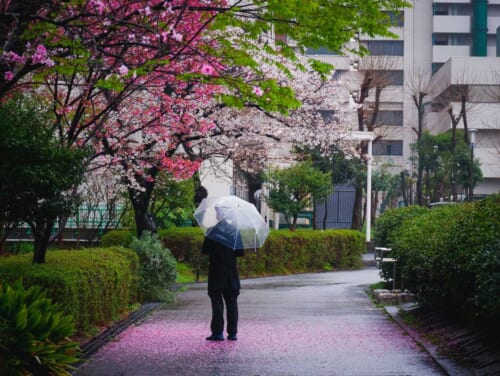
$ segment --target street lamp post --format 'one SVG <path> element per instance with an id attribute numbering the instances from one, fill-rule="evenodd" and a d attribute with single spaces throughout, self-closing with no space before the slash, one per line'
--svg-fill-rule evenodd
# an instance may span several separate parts
<path id="1" fill-rule="evenodd" d="M 469 190 L 468 201 L 471 202 L 473 201 L 474 189 L 474 179 L 473 175 L 474 169 L 474 149 L 476 141 L 476 137 L 477 129 L 469 129 L 470 151 L 470 156 L 469 177 Z"/>
<path id="2" fill-rule="evenodd" d="M 371 204 L 372 170 L 372 153 L 374 134 L 373 132 L 363 131 L 352 131 L 347 137 L 350 139 L 360 141 L 368 141 L 368 153 L 367 168 L 366 207 L 366 243 L 368 248 L 370 248 L 371 238 Z"/>

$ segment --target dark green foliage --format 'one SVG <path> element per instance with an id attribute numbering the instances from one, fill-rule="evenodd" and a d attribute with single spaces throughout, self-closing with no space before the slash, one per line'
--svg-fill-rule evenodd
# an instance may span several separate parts
<path id="1" fill-rule="evenodd" d="M 406 220 L 422 214 L 430 209 L 419 206 L 409 206 L 400 208 L 387 210 L 377 219 L 377 223 L 374 235 L 374 245 L 380 247 L 392 247 L 392 242 L 399 232 L 399 228 Z"/>
<path id="2" fill-rule="evenodd" d="M 296 228 L 298 215 L 308 207 L 312 206 L 313 202 L 323 202 L 333 190 L 331 172 L 323 172 L 319 169 L 315 167 L 311 161 L 307 160 L 283 169 L 275 168 L 268 171 L 264 177 L 269 186 L 269 194 L 263 198 L 269 206 L 276 211 L 284 214 L 290 230 L 294 232 Z"/>
<path id="3" fill-rule="evenodd" d="M 68 338 L 74 333 L 74 326 L 70 315 L 64 315 L 60 304 L 53 304 L 39 286 L 33 286 L 25 290 L 20 279 L 11 286 L 5 283 L 0 286 L 0 375 L 23 375 L 27 374 L 40 375 L 70 375 L 70 365 L 78 360 L 77 343 L 73 342 Z"/>
<path id="4" fill-rule="evenodd" d="M 324 231 L 300 230 L 293 232 L 286 230 L 272 230 L 263 247 L 256 251 L 250 250 L 245 250 L 245 256 L 238 259 L 240 274 L 245 277 L 279 274 L 361 268 L 361 257 L 365 250 L 364 237 L 362 233 L 351 230 L 328 230 Z M 160 231 L 159 236 L 164 246 L 170 249 L 177 260 L 189 264 L 196 270 L 206 273 L 209 259 L 200 252 L 204 237 L 201 228 L 178 228 Z"/>
<path id="5" fill-rule="evenodd" d="M 129 247 L 136 251 L 139 258 L 139 286 L 141 295 L 143 300 L 156 301 L 168 300 L 170 297 L 169 290 L 176 281 L 176 261 L 169 249 L 163 247 L 157 236 L 145 231 L 140 239 L 134 238 Z"/>
<path id="6" fill-rule="evenodd" d="M 106 324 L 117 318 L 127 310 L 130 304 L 137 302 L 138 286 L 138 258 L 135 252 L 118 247 L 113 247 L 108 249 L 58 250 L 48 253 L 46 264 L 33 264 L 29 255 L 22 255 L 0 258 L 0 270 L 1 282 L 11 283 L 22 275 L 24 286 L 40 286 L 54 302 L 60 303 L 65 314 L 69 314 L 74 318 L 77 331 L 81 334 L 89 331 L 92 326 Z"/>
<path id="7" fill-rule="evenodd" d="M 0 177 L 0 224 L 24 221 L 30 225 L 35 239 L 35 249 L 33 261 L 39 263 L 45 262 L 45 255 L 53 225 L 59 216 L 71 214 L 78 206 L 78 196 L 75 189 L 82 181 L 86 166 L 87 150 L 70 148 L 57 140 L 54 136 L 54 119 L 50 109 L 39 99 L 18 95 L 0 105 Z"/>
<path id="8" fill-rule="evenodd" d="M 247 250 L 244 257 L 238 260 L 241 274 L 245 276 L 255 276 L 294 273 L 354 269 L 361 267 L 361 256 L 365 250 L 364 236 L 359 232 L 350 230 L 330 230 L 322 231 L 298 230 L 294 232 L 286 231 L 272 231 L 262 248 L 255 252 Z"/>
<path id="9" fill-rule="evenodd" d="M 106 247 L 117 246 L 128 247 L 133 238 L 133 232 L 128 230 L 114 230 L 106 232 L 101 238 L 100 241 L 100 247 Z"/>
<path id="10" fill-rule="evenodd" d="M 490 331 L 500 332 L 498 321 L 500 314 L 500 226 L 500 195 L 493 195 L 479 202 L 443 206 L 424 211 L 420 215 L 404 220 L 397 228 L 396 232 L 391 232 L 389 243 L 393 250 L 393 254 L 398 260 L 397 266 L 400 273 L 397 278 L 405 287 L 416 293 L 420 303 L 435 309 L 443 309 L 454 315 L 471 323 L 488 327 Z"/>

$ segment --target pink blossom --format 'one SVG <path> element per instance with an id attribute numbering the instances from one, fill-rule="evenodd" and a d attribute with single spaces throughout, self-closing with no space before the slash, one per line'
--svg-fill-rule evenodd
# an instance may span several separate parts
<path id="1" fill-rule="evenodd" d="M 40 63 L 44 64 L 47 58 L 47 52 L 46 48 L 42 45 L 38 45 L 35 52 L 32 57 L 33 64 L 40 64 Z"/>
<path id="2" fill-rule="evenodd" d="M 129 70 L 125 65 L 121 65 L 118 69 L 119 74 L 122 76 L 124 76 L 128 74 Z"/>
<path id="3" fill-rule="evenodd" d="M 104 13 L 105 7 L 101 0 L 90 0 L 89 3 L 89 7 L 94 8 L 96 9 L 97 14 L 101 15 Z"/>
<path id="4" fill-rule="evenodd" d="M 52 59 L 48 58 L 47 57 L 44 61 L 44 64 L 48 67 L 52 67 L 56 64 L 55 63 Z"/>
<path id="5" fill-rule="evenodd" d="M 13 72 L 9 71 L 7 71 L 6 73 L 5 71 L 4 78 L 6 81 L 10 81 L 14 79 L 14 75 Z"/>
<path id="6" fill-rule="evenodd" d="M 254 94 L 259 97 L 263 95 L 263 91 L 260 87 L 256 86 L 254 86 L 252 91 L 253 93 Z"/>
<path id="7" fill-rule="evenodd" d="M 211 65 L 207 64 L 203 64 L 202 69 L 201 67 L 201 72 L 202 74 L 211 76 L 215 74 L 215 70 Z"/>
<path id="8" fill-rule="evenodd" d="M 25 64 L 25 57 L 19 55 L 12 51 L 10 51 L 6 53 L 4 51 L 3 55 L 4 59 L 9 62 Z"/>
<path id="9" fill-rule="evenodd" d="M 172 33 L 172 39 L 176 40 L 178 42 L 182 42 L 183 38 L 183 35 L 174 31 Z"/>

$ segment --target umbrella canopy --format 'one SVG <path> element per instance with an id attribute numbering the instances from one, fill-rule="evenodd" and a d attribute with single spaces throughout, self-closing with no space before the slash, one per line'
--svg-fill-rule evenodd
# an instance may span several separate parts
<path id="1" fill-rule="evenodd" d="M 232 249 L 255 249 L 261 247 L 269 234 L 269 230 L 268 226 L 254 205 L 235 196 L 225 196 L 221 197 L 211 197 L 203 199 L 193 215 L 207 237 L 219 242 Z"/>

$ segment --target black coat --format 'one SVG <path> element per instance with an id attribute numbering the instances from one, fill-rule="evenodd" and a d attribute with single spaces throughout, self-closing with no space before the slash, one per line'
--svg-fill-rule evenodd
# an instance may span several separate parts
<path id="1" fill-rule="evenodd" d="M 234 250 L 208 237 L 205 237 L 201 250 L 203 254 L 209 254 L 208 290 L 237 290 L 241 289 L 237 265 L 236 257 L 243 255 L 243 250 L 241 249 Z M 221 230 L 228 225 L 226 221 L 221 221 L 210 231 L 216 231 Z"/>

